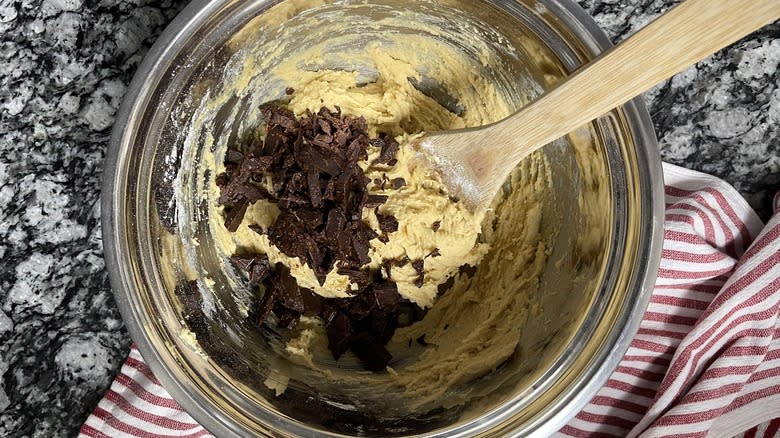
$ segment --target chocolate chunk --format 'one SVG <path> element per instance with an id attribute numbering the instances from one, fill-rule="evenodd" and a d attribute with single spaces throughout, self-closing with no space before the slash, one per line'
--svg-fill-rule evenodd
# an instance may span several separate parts
<path id="1" fill-rule="evenodd" d="M 411 262 L 408 256 L 403 256 L 405 257 L 394 259 L 393 258 L 392 263 L 394 266 L 401 267 L 406 266 L 406 265 Z"/>
<path id="2" fill-rule="evenodd" d="M 297 324 L 300 318 L 300 314 L 293 310 L 287 308 L 278 304 L 277 303 L 274 307 L 273 313 L 277 316 L 278 322 L 278 326 L 288 329 L 293 329 Z"/>
<path id="3" fill-rule="evenodd" d="M 300 126 L 295 116 L 291 111 L 281 107 L 268 105 L 261 109 L 266 119 L 266 123 L 272 129 L 280 127 L 284 130 L 281 132 L 290 133 L 295 133 L 299 130 Z"/>
<path id="4" fill-rule="evenodd" d="M 289 88 L 286 88 L 285 93 L 286 95 L 290 95 L 294 94 L 295 90 L 295 89 L 291 87 L 287 87 Z"/>
<path id="5" fill-rule="evenodd" d="M 455 277 L 449 277 L 446 282 L 442 283 L 437 286 L 437 291 L 439 295 L 441 295 L 445 293 L 451 289 L 454 285 L 455 281 Z"/>
<path id="6" fill-rule="evenodd" d="M 351 349 L 361 361 L 364 367 L 370 371 L 381 371 L 386 368 L 392 357 L 385 347 L 382 341 L 365 333 L 360 333 L 354 340 L 351 345 Z"/>
<path id="7" fill-rule="evenodd" d="M 391 279 L 391 272 L 393 264 L 393 260 L 383 260 L 382 263 L 382 267 L 383 267 L 385 271 L 385 275 L 387 279 Z"/>
<path id="8" fill-rule="evenodd" d="M 250 282 L 253 286 L 259 286 L 268 276 L 270 272 L 269 260 L 267 256 L 255 256 L 245 257 L 233 255 L 230 260 L 234 265 L 248 273 Z"/>
<path id="9" fill-rule="evenodd" d="M 349 277 L 352 282 L 357 284 L 361 288 L 366 286 L 370 283 L 370 279 L 369 274 L 366 270 L 355 269 L 351 269 L 343 267 L 339 267 L 337 271 L 338 274 L 345 275 Z"/>
<path id="10" fill-rule="evenodd" d="M 383 204 L 387 201 L 388 197 L 384 195 L 368 195 L 364 204 L 364 208 L 374 208 L 379 206 Z"/>
<path id="11" fill-rule="evenodd" d="M 320 179 L 319 173 L 313 172 L 308 172 L 307 175 L 307 179 L 310 199 L 313 207 L 318 208 L 322 206 L 322 192 L 319 179 Z"/>
<path id="12" fill-rule="evenodd" d="M 386 164 L 392 166 L 396 164 L 397 160 L 395 158 L 398 152 L 399 148 L 399 144 L 394 139 L 387 137 L 380 139 L 384 141 L 383 142 L 379 157 L 374 160 L 373 164 Z"/>
<path id="13" fill-rule="evenodd" d="M 391 187 L 396 190 L 400 189 L 406 185 L 406 180 L 401 177 L 397 177 L 399 178 L 395 178 L 390 181 Z"/>
<path id="14" fill-rule="evenodd" d="M 439 248 L 434 248 L 429 254 L 424 257 L 426 258 L 431 257 L 433 258 L 441 256 L 441 254 Z"/>
<path id="15" fill-rule="evenodd" d="M 259 325 L 264 323 L 270 316 L 273 311 L 275 304 L 275 298 L 273 293 L 273 289 L 268 288 L 265 292 L 260 303 L 252 314 L 249 315 L 251 319 L 255 321 Z"/>
<path id="16" fill-rule="evenodd" d="M 441 223 L 441 222 L 439 219 L 432 224 L 432 229 L 435 233 L 436 232 L 440 229 Z"/>
<path id="17" fill-rule="evenodd" d="M 307 316 L 319 316 L 322 311 L 324 299 L 310 290 L 305 288 L 300 288 L 300 290 L 304 305 L 304 310 L 303 314 Z"/>
<path id="18" fill-rule="evenodd" d="M 225 221 L 224 225 L 228 231 L 233 232 L 237 231 L 237 230 L 244 218 L 248 205 L 247 203 L 242 203 L 237 206 L 227 209 L 225 213 Z"/>
<path id="19" fill-rule="evenodd" d="M 391 181 L 390 180 L 385 173 L 383 173 L 381 178 L 375 178 L 373 182 L 381 190 L 385 190 L 387 186 Z"/>
<path id="20" fill-rule="evenodd" d="M 464 275 L 465 275 L 470 278 L 473 277 L 477 270 L 477 268 L 473 266 L 464 264 L 459 267 L 459 274 Z"/>
<path id="21" fill-rule="evenodd" d="M 358 234 L 353 236 L 352 243 L 354 249 L 356 254 L 359 261 L 360 266 L 370 263 L 370 258 L 368 254 L 369 247 L 367 243 L 368 239 L 366 239 L 362 236 Z"/>
<path id="22" fill-rule="evenodd" d="M 425 341 L 425 334 L 422 335 L 416 339 L 416 341 L 419 345 L 426 346 L 429 344 Z"/>
<path id="23" fill-rule="evenodd" d="M 420 259 L 412 262 L 412 266 L 416 272 L 417 272 L 418 276 L 414 283 L 416 287 L 421 288 L 424 283 L 424 259 Z"/>
<path id="24" fill-rule="evenodd" d="M 329 342 L 328 347 L 336 360 L 345 352 L 349 349 L 352 339 L 352 331 L 350 319 L 339 309 L 331 309 L 326 319 L 326 330 Z"/>
<path id="25" fill-rule="evenodd" d="M 290 273 L 289 268 L 278 262 L 274 268 L 274 280 L 271 286 L 275 289 L 274 293 L 279 303 L 287 309 L 302 314 L 305 309 L 303 298 L 299 287 L 295 279 Z"/>
<path id="26" fill-rule="evenodd" d="M 389 283 L 375 284 L 373 288 L 373 293 L 376 307 L 382 310 L 389 311 L 394 311 L 400 303 L 401 297 L 398 292 L 396 284 L 388 282 Z"/>
<path id="27" fill-rule="evenodd" d="M 376 307 L 374 299 L 368 295 L 374 295 L 369 292 L 364 292 L 349 301 L 347 309 L 350 319 L 359 321 L 368 318 Z"/>
<path id="28" fill-rule="evenodd" d="M 260 107 L 265 124 L 264 139 L 252 138 L 228 151 L 225 158 L 225 172 L 216 177 L 220 191 L 219 202 L 225 206 L 225 222 L 229 230 L 235 231 L 242 221 L 248 206 L 262 199 L 276 205 L 281 212 L 266 231 L 255 224 L 249 227 L 257 233 L 268 236 L 270 242 L 288 257 L 296 257 L 313 269 L 320 284 L 324 284 L 327 275 L 336 265 L 340 274 L 348 276 L 357 289 L 351 298 L 325 300 L 308 289 L 300 287 L 286 266 L 280 264 L 270 267 L 267 256 L 236 255 L 230 260 L 249 276 L 251 284 L 264 287 L 265 293 L 250 315 L 259 324 L 266 323 L 273 312 L 280 327 L 293 328 L 302 315 L 321 317 L 325 321 L 330 351 L 336 359 L 351 349 L 369 370 L 383 370 L 391 358 L 384 345 L 392 336 L 398 324 L 400 308 L 405 301 L 398 293 L 396 285 L 365 267 L 371 260 L 368 255 L 372 239 L 387 240 L 387 233 L 398 230 L 398 221 L 391 215 L 377 214 L 382 234 L 378 234 L 362 218 L 364 208 L 377 208 L 387 201 L 387 196 L 369 193 L 367 186 L 371 183 L 358 163 L 367 159 L 369 146 L 382 148 L 376 164 L 395 165 L 399 144 L 385 134 L 375 139 L 368 138 L 366 119 L 343 116 L 339 108 L 334 111 L 322 107 L 316 114 L 308 112 L 300 119 L 287 109 L 272 104 Z M 396 189 L 406 184 L 403 178 L 389 179 L 385 176 L 373 182 L 384 190 L 388 185 Z M 410 262 L 407 256 L 387 263 L 387 274 L 391 265 L 402 266 Z"/>
<path id="29" fill-rule="evenodd" d="M 376 214 L 379 224 L 380 230 L 385 233 L 389 233 L 397 231 L 399 224 L 397 220 L 394 216 L 390 215 L 384 215 L 377 212 Z"/>

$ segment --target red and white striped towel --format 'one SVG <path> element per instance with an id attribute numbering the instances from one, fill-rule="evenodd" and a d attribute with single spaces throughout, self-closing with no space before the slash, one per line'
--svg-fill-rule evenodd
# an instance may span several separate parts
<path id="1" fill-rule="evenodd" d="M 615 437 L 704 437 L 776 437 L 780 428 L 780 193 L 775 199 L 775 215 L 765 227 L 742 197 L 729 185 L 711 176 L 665 164 L 666 198 L 665 236 L 661 266 L 651 301 L 640 328 L 627 353 L 607 383 L 583 410 L 558 433 L 562 436 Z M 211 435 L 184 412 L 160 385 L 134 347 L 127 361 L 106 395 L 81 429 L 81 437 L 206 437 Z"/>

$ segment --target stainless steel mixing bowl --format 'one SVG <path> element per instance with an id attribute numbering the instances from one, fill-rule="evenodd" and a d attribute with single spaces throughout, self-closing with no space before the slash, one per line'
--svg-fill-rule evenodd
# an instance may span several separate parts
<path id="1" fill-rule="evenodd" d="M 477 56 L 461 32 L 477 32 L 500 63 L 473 67 L 496 84 L 517 108 L 522 104 L 521 94 L 532 98 L 611 45 L 580 7 L 568 0 L 341 0 L 195 0 L 170 24 L 141 65 L 117 118 L 105 170 L 102 202 L 105 251 L 112 285 L 127 327 L 149 365 L 172 396 L 199 422 L 217 436 L 268 436 L 413 435 L 442 436 L 548 435 L 563 426 L 602 386 L 626 350 L 646 307 L 660 258 L 663 202 L 661 165 L 651 122 L 642 102 L 636 99 L 543 150 L 551 167 L 551 198 L 543 207 L 546 230 L 555 236 L 528 321 L 517 321 L 517 352 L 489 374 L 465 383 L 456 390 L 477 396 L 464 398 L 463 404 L 407 413 L 401 404 L 381 405 L 376 394 L 346 400 L 333 383 L 292 371 L 288 390 L 279 397 L 263 383 L 281 368 L 290 367 L 279 348 L 283 334 L 247 321 L 246 307 L 253 295 L 211 246 L 205 206 L 193 201 L 204 186 L 197 173 L 211 147 L 219 149 L 250 131 L 258 123 L 255 104 L 280 97 L 285 84 L 265 82 L 262 69 L 241 80 L 241 68 L 249 53 L 286 33 L 297 32 L 289 51 L 317 43 L 295 23 L 309 8 L 318 7 L 325 27 L 345 13 L 344 4 L 360 4 L 349 12 L 358 24 L 335 35 L 349 42 L 336 51 L 381 39 L 386 32 L 413 32 L 402 24 L 390 29 L 375 24 L 378 17 L 407 9 L 428 18 L 438 29 L 430 35 L 461 49 L 468 56 Z M 182 303 L 176 289 L 197 289 L 198 327 L 192 328 L 193 301 Z M 227 90 L 230 97 L 204 111 L 209 96 Z M 575 151 L 585 147 L 593 161 L 582 161 Z"/>

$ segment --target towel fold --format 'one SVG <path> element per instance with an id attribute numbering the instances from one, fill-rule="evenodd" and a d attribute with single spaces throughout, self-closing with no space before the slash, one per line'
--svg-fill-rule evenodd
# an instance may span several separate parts
<path id="1" fill-rule="evenodd" d="M 638 332 L 621 362 L 606 384 L 582 411 L 558 432 L 560 436 L 591 437 L 776 437 L 780 428 L 780 193 L 775 198 L 775 214 L 765 226 L 736 190 L 720 179 L 664 163 L 666 207 L 662 261 L 651 300 Z M 129 357 L 109 390 L 82 427 L 80 437 L 208 437 L 212 436 L 180 408 L 160 384 L 133 346 Z"/>

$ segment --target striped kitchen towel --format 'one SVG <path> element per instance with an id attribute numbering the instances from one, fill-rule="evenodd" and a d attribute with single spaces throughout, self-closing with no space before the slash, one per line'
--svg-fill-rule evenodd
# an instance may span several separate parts
<path id="1" fill-rule="evenodd" d="M 558 433 L 562 436 L 589 437 L 704 437 L 776 437 L 780 428 L 780 195 L 775 198 L 775 215 L 765 227 L 742 197 L 729 185 L 711 176 L 665 164 L 666 200 L 665 235 L 661 265 L 653 294 L 639 331 L 625 356 L 606 384 L 583 410 Z M 81 429 L 81 437 L 206 437 L 211 435 L 184 412 L 159 384 L 134 347 L 110 389 Z"/>

